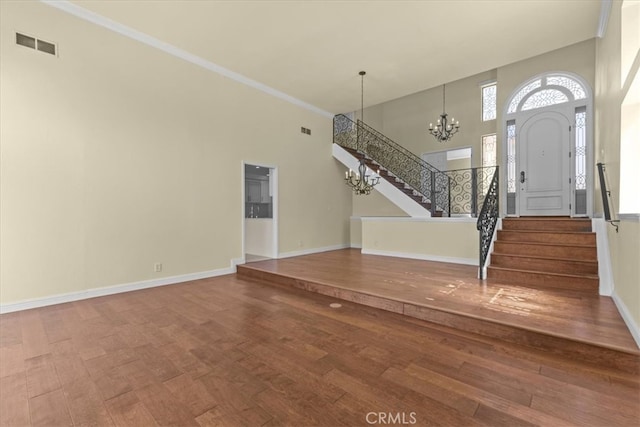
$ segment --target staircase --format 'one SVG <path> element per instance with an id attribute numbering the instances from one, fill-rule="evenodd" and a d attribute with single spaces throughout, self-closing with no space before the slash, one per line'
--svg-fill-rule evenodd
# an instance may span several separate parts
<path id="1" fill-rule="evenodd" d="M 412 217 L 450 216 L 451 210 L 450 192 L 452 184 L 451 177 L 436 168 L 376 130 L 359 120 L 355 122 L 342 114 L 334 116 L 333 156 L 351 169 L 356 169 L 359 160 L 364 158 L 370 171 L 380 170 L 381 181 L 389 185 L 378 185 L 377 190 Z"/>
<path id="2" fill-rule="evenodd" d="M 565 217 L 522 217 L 520 218 L 503 218 L 502 229 L 498 231 L 491 258 L 491 264 L 487 270 L 487 278 L 493 281 L 525 285 L 535 287 L 554 288 L 598 294 L 599 287 L 598 266 L 595 233 L 591 231 L 591 220 Z"/>
<path id="3" fill-rule="evenodd" d="M 388 170 L 374 160 L 369 158 L 365 157 L 366 166 L 373 171 L 378 171 L 379 176 L 398 189 L 418 204 L 431 213 L 431 216 L 436 217 L 443 217 L 443 210 L 437 208 L 432 211 L 432 206 L 430 201 Z M 349 154 L 358 159 L 362 158 L 364 156 L 356 150 L 348 147 L 343 147 Z"/>

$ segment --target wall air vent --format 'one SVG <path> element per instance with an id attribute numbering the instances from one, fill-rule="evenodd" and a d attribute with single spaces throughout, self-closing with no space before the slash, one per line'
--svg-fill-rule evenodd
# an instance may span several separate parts
<path id="1" fill-rule="evenodd" d="M 16 43 L 19 45 L 50 54 L 55 56 L 57 50 L 55 44 L 20 33 L 16 33 Z"/>
<path id="2" fill-rule="evenodd" d="M 301 133 L 308 134 L 306 135 L 311 135 L 311 130 L 307 128 L 303 127 L 301 127 Z"/>

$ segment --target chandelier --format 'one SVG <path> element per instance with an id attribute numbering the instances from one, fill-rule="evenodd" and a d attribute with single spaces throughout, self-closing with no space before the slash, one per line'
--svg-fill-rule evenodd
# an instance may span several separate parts
<path id="1" fill-rule="evenodd" d="M 367 167 L 364 153 L 362 153 L 359 162 L 358 172 L 354 173 L 351 169 L 345 172 L 345 182 L 352 188 L 356 195 L 366 195 L 370 194 L 374 186 L 378 184 L 380 179 L 379 170 L 377 172 L 378 176 L 371 177 L 366 174 L 367 170 Z M 363 102 L 364 86 L 363 82 L 366 71 L 360 71 L 359 74 L 361 77 L 361 123 L 364 124 L 363 117 Z M 362 132 L 358 128 L 357 137 L 359 140 Z M 360 141 L 357 140 L 356 147 L 361 147 Z"/>
<path id="2" fill-rule="evenodd" d="M 366 195 L 370 194 L 374 186 L 378 184 L 380 177 L 376 176 L 371 178 L 366 174 L 367 168 L 364 157 L 359 160 L 360 164 L 358 168 L 358 172 L 354 174 L 351 169 L 345 173 L 345 181 L 354 191 L 356 195 Z"/>
<path id="3" fill-rule="evenodd" d="M 443 112 L 437 122 L 435 128 L 431 122 L 429 128 L 429 132 L 440 142 L 445 142 L 450 140 L 454 134 L 458 132 L 459 128 L 459 122 L 455 121 L 453 117 L 451 119 L 451 123 L 449 123 L 447 114 L 445 108 L 445 86 L 443 83 Z"/>

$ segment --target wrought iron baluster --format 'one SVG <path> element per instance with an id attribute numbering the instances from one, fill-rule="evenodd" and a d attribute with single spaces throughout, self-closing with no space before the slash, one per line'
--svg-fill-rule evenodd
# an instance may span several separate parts
<path id="1" fill-rule="evenodd" d="M 499 180 L 498 167 L 495 167 L 495 171 L 487 193 L 484 199 L 483 205 L 477 221 L 477 229 L 479 232 L 479 271 L 478 275 L 480 279 L 484 279 L 484 267 L 489 251 L 499 216 Z"/>

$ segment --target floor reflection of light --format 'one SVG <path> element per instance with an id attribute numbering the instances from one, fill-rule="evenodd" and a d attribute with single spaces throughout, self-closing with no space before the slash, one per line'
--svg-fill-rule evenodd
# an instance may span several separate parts
<path id="1" fill-rule="evenodd" d="M 531 311 L 529 308 L 519 306 L 513 303 L 524 302 L 522 303 L 529 301 L 525 298 L 506 294 L 504 288 L 500 288 L 485 306 L 487 308 L 509 314 L 514 314 L 524 316 L 529 316 Z"/>

